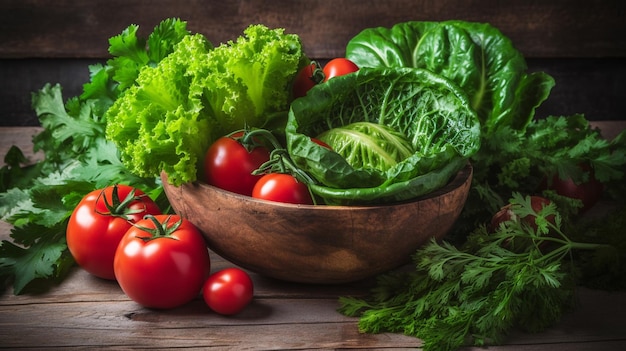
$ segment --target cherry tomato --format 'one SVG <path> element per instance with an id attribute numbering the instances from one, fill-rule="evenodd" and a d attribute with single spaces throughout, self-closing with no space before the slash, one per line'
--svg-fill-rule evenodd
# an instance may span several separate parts
<path id="1" fill-rule="evenodd" d="M 312 63 L 302 68 L 298 73 L 294 81 L 293 88 L 293 97 L 298 98 L 306 95 L 309 90 L 316 85 L 321 82 L 324 78 L 322 70 L 317 62 L 312 62 Z"/>
<path id="2" fill-rule="evenodd" d="M 270 173 L 262 176 L 255 186 L 252 192 L 252 197 L 266 200 L 297 204 L 313 204 L 313 201 L 307 185 L 298 181 L 295 177 L 289 174 L 279 173 Z"/>
<path id="3" fill-rule="evenodd" d="M 603 190 L 603 184 L 596 179 L 594 175 L 593 170 L 589 165 L 582 165 L 581 168 L 585 171 L 589 172 L 589 178 L 586 182 L 576 183 L 572 178 L 562 179 L 557 175 L 553 176 L 551 184 L 547 188 L 553 189 L 557 194 L 571 198 L 581 200 L 583 207 L 579 209 L 579 215 L 587 211 L 592 207 L 601 199 Z"/>
<path id="4" fill-rule="evenodd" d="M 210 271 L 210 263 L 209 254 L 203 236 L 191 222 L 176 215 L 158 215 L 138 221 L 124 236 L 121 240 L 115 255 L 114 264 L 115 275 L 120 286 L 126 295 L 136 302 L 146 307 L 163 309 L 176 307 L 184 304 L 197 297 L 201 290 L 202 286 Z"/>
<path id="5" fill-rule="evenodd" d="M 491 223 L 491 227 L 493 231 L 503 222 L 511 220 L 519 220 L 515 215 L 511 209 L 511 204 L 508 204 L 498 211 L 492 218 Z M 535 212 L 539 212 L 544 207 L 551 203 L 548 199 L 539 196 L 531 196 L 531 207 Z M 522 220 L 528 224 L 536 230 L 537 229 L 537 225 L 535 221 L 535 216 L 530 215 L 523 218 Z M 550 215 L 547 219 L 554 223 L 554 217 Z"/>
<path id="6" fill-rule="evenodd" d="M 225 190 L 248 196 L 250 196 L 253 188 L 257 181 L 260 179 L 261 175 L 253 175 L 252 172 L 265 162 L 269 160 L 270 156 L 269 150 L 263 146 L 256 146 L 250 151 L 240 142 L 243 132 L 239 132 L 229 136 L 224 136 L 215 141 L 206 152 L 204 163 L 205 175 L 205 179 L 207 183 Z"/>
<path id="7" fill-rule="evenodd" d="M 240 312 L 246 306 L 250 303 L 253 297 L 253 282 L 247 273 L 240 269 L 232 267 L 219 271 L 210 275 L 203 285 L 203 298 L 209 308 L 218 313 L 224 315 L 232 315 Z"/>
<path id="8" fill-rule="evenodd" d="M 66 237 L 68 249 L 79 266 L 88 272 L 98 277 L 111 280 L 115 279 L 113 262 L 116 249 L 121 239 L 134 223 L 140 220 L 147 214 L 155 215 L 162 213 L 157 205 L 142 191 L 126 185 L 116 185 L 93 191 L 83 197 L 71 214 L 66 230 Z"/>
<path id="9" fill-rule="evenodd" d="M 505 206 L 493 216 L 490 225 L 490 230 L 493 232 L 499 227 L 501 223 L 512 220 L 516 221 L 520 220 L 516 216 L 511 209 L 511 203 Z M 530 245 L 534 245 L 532 241 L 518 238 L 515 241 L 510 238 L 503 242 L 504 247 L 514 251 L 524 250 Z M 551 202 L 547 199 L 539 196 L 531 196 L 531 206 L 533 211 L 537 213 L 541 211 L 543 207 L 547 206 Z M 536 231 L 538 227 L 536 221 L 536 216 L 532 215 L 529 215 L 520 219 L 522 221 L 530 226 Z M 543 241 L 539 244 L 539 248 L 543 251 L 549 250 L 550 241 Z M 554 225 L 556 219 L 551 215 L 546 218 Z"/>
<path id="10" fill-rule="evenodd" d="M 344 58 L 335 58 L 330 61 L 325 65 L 323 69 L 324 76 L 324 82 L 325 82 L 334 77 L 341 76 L 350 73 L 355 72 L 359 70 L 358 66 L 348 59 Z"/>

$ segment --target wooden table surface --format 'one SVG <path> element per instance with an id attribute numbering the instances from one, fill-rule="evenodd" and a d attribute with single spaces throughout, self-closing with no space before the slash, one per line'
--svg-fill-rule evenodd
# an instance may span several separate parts
<path id="1" fill-rule="evenodd" d="M 66 280 L 45 294 L 16 296 L 7 290 L 0 298 L 0 349 L 90 349 L 101 348 L 124 349 L 162 349 L 269 350 L 282 349 L 312 350 L 361 349 L 420 349 L 421 341 L 415 338 L 396 334 L 359 334 L 356 319 L 343 316 L 337 312 L 339 296 L 366 294 L 371 282 L 332 286 L 316 286 L 282 282 L 251 274 L 255 284 L 255 296 L 253 302 L 239 315 L 224 317 L 211 312 L 199 297 L 183 307 L 164 311 L 144 308 L 127 298 L 115 282 L 95 278 L 76 267 Z M 580 288 L 578 292 L 578 306 L 559 323 L 545 332 L 534 334 L 513 331 L 506 345 L 489 347 L 488 350 L 626 350 L 626 292 L 611 293 Z M 0 127 L 0 154 L 4 155 L 11 144 L 19 145 L 25 152 L 30 151 L 30 139 L 40 129 L 32 127 Z M 212 252 L 212 270 L 234 266 Z M 0 222 L 0 239 L 8 239 L 10 228 L 8 224 Z M 624 128 L 625 122 L 612 122 L 605 130 L 614 132 Z"/>

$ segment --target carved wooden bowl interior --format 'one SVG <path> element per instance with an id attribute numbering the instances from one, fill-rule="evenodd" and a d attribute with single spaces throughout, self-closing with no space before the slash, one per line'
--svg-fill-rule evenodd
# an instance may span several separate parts
<path id="1" fill-rule="evenodd" d="M 178 187 L 168 184 L 166 174 L 162 175 L 165 192 L 175 212 L 194 223 L 204 234 L 208 247 L 216 253 L 235 264 L 265 276 L 293 282 L 325 284 L 345 283 L 364 279 L 398 267 L 410 261 L 410 255 L 431 238 L 442 238 L 457 219 L 466 201 L 472 177 L 472 167 L 468 164 L 444 187 L 430 194 L 408 202 L 378 206 L 353 206 L 297 205 L 259 200 L 229 192 L 200 182 L 189 183 Z"/>

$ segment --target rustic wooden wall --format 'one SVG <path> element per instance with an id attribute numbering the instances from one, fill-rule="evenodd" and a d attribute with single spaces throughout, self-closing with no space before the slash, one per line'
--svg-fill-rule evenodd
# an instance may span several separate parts
<path id="1" fill-rule="evenodd" d="M 156 24 L 166 17 L 178 17 L 187 21 L 190 31 L 204 33 L 214 44 L 236 38 L 250 23 L 260 23 L 273 27 L 282 27 L 301 36 L 308 55 L 321 60 L 343 55 L 346 42 L 364 28 L 390 25 L 409 20 L 440 20 L 457 19 L 491 23 L 512 39 L 520 51 L 526 56 L 531 70 L 545 70 L 556 78 L 557 84 L 549 100 L 539 111 L 540 115 L 584 113 L 591 119 L 626 119 L 626 2 L 619 0 L 554 1 L 502 0 L 383 0 L 375 1 L 353 0 L 240 0 L 236 1 L 168 0 L 143 1 L 137 0 L 82 1 L 78 0 L 0 0 L 0 125 L 34 125 L 38 123 L 30 108 L 30 92 L 39 89 L 45 82 L 62 83 L 67 97 L 78 94 L 82 85 L 88 78 L 87 65 L 107 59 L 108 38 L 119 33 L 131 23 L 138 24 L 142 35 L 149 33 Z"/>

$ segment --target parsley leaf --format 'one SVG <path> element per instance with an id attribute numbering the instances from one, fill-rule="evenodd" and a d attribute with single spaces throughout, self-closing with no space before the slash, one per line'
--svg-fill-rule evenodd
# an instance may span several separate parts
<path id="1" fill-rule="evenodd" d="M 147 40 L 136 36 L 137 26 L 131 25 L 120 34 L 110 39 L 110 53 L 115 56 L 104 65 L 99 64 L 90 66 L 90 81 L 83 86 L 83 93 L 64 102 L 60 85 L 47 84 L 32 96 L 33 107 L 44 130 L 33 138 L 34 151 L 44 151 L 44 159 L 32 165 L 23 166 L 26 161 L 19 149 L 13 147 L 5 157 L 6 166 L 1 169 L 0 218 L 13 225 L 11 240 L 3 240 L 0 244 L 0 280 L 6 288 L 12 283 L 14 293 L 19 294 L 35 286 L 45 289 L 47 284 L 63 279 L 74 262 L 67 248 L 65 240 L 65 229 L 71 212 L 85 194 L 93 190 L 117 183 L 130 185 L 143 189 L 165 210 L 169 204 L 158 179 L 138 177 L 127 170 L 119 159 L 117 147 L 105 137 L 106 121 L 104 115 L 107 110 L 124 90 L 133 85 L 140 69 L 165 57 L 173 50 L 174 45 L 189 33 L 186 29 L 186 23 L 177 19 L 167 19 L 156 27 Z"/>
<path id="2" fill-rule="evenodd" d="M 418 337 L 424 341 L 424 350 L 453 350 L 466 345 L 501 344 L 510 330 L 516 326 L 535 333 L 556 323 L 565 311 L 572 306 L 575 286 L 572 271 L 572 262 L 565 259 L 573 250 L 607 248 L 601 244 L 583 244 L 571 241 L 562 231 L 557 208 L 552 204 L 535 213 L 529 198 L 516 193 L 510 201 L 512 210 L 519 219 L 531 215 L 547 225 L 534 228 L 518 220 L 506 221 L 492 233 L 482 226 L 473 231 L 462 246 L 458 247 L 444 241 L 440 243 L 434 240 L 417 251 L 413 257 L 414 269 L 408 272 L 393 272 L 379 277 L 377 285 L 367 298 L 341 297 L 339 312 L 349 316 L 359 316 L 359 330 L 367 333 L 396 332 Z M 542 243 L 550 243 L 550 250 L 542 249 Z M 525 245 L 515 245 L 511 243 L 525 243 Z"/>

